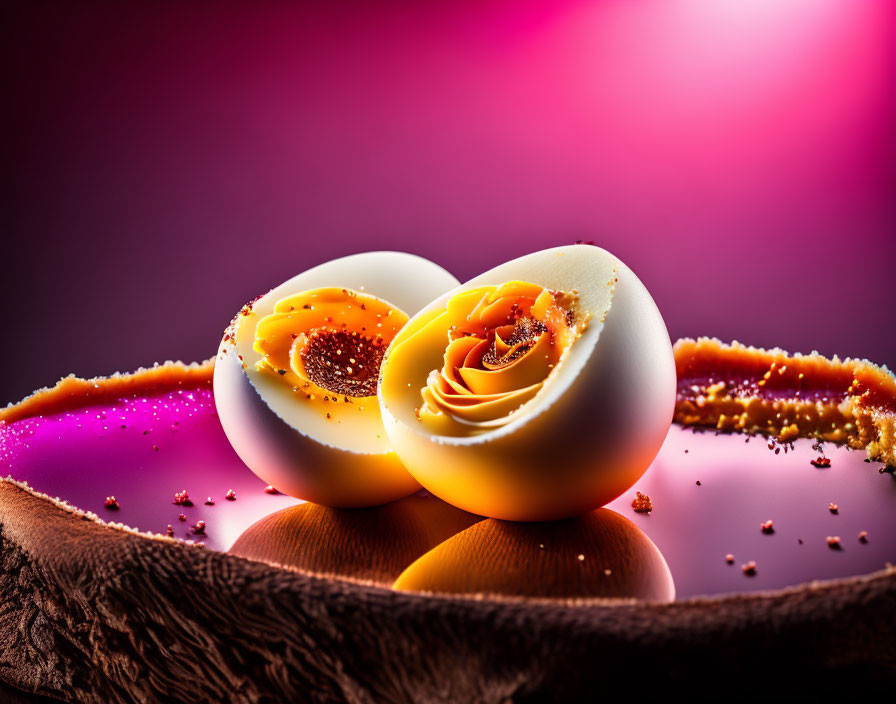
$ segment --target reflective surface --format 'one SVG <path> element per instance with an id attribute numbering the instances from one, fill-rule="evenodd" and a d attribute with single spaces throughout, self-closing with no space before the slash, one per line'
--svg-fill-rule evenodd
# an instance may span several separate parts
<path id="1" fill-rule="evenodd" d="M 382 584 L 436 544 L 468 526 L 474 518 L 420 497 L 365 513 L 308 507 L 275 518 L 269 514 L 301 503 L 288 496 L 265 493 L 265 484 L 245 467 L 228 444 L 216 416 L 210 390 L 202 388 L 121 401 L 0 426 L 0 474 L 26 481 L 36 489 L 98 514 L 101 518 L 164 534 L 169 523 L 177 537 L 203 541 L 207 547 L 227 551 L 241 535 L 247 553 L 315 569 L 355 570 L 351 555 Z M 896 560 L 896 479 L 863 460 L 865 454 L 827 445 L 823 451 L 831 460 L 830 468 L 820 470 L 809 463 L 820 454 L 805 440 L 775 454 L 765 439 L 691 431 L 673 425 L 657 460 L 632 490 L 607 506 L 633 524 L 626 534 L 643 543 L 640 530 L 662 554 L 674 580 L 676 597 L 777 588 L 813 580 L 868 573 Z M 508 554 L 517 564 L 543 558 L 529 551 L 570 529 L 557 524 L 494 527 L 476 525 L 463 539 L 473 569 Z M 573 533 L 562 555 L 586 556 L 580 567 L 592 568 L 591 556 L 615 560 L 607 549 L 633 552 L 621 538 L 595 540 Z M 654 508 L 650 514 L 636 514 L 630 504 L 637 490 L 650 496 Z M 194 506 L 174 505 L 174 494 L 186 488 Z M 756 575 L 746 576 L 740 566 L 755 560 Z M 120 510 L 105 509 L 104 500 L 116 495 Z M 840 536 L 841 549 L 828 547 L 827 536 Z M 774 533 L 761 532 L 760 523 L 772 519 Z M 385 549 L 386 560 L 371 559 L 372 550 Z M 561 563 L 550 563 L 550 575 L 563 574 Z M 304 534 L 283 523 L 284 516 L 297 522 Z M 200 520 L 205 521 L 204 534 L 190 529 Z M 234 489 L 236 501 L 225 500 L 227 490 Z M 859 531 L 868 531 L 866 544 L 858 540 Z M 830 502 L 839 506 L 836 515 L 829 510 Z M 735 564 L 725 563 L 728 554 L 734 554 Z M 203 504 L 210 495 L 215 505 Z"/>

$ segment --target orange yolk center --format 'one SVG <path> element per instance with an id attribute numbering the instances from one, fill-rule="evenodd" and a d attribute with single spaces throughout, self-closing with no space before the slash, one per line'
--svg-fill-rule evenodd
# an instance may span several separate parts
<path id="1" fill-rule="evenodd" d="M 431 372 L 421 393 L 424 402 L 418 413 L 419 419 L 436 430 L 446 417 L 458 422 L 474 426 L 489 427 L 507 422 L 511 414 L 537 394 L 583 328 L 575 313 L 576 295 L 550 290 L 530 283 L 515 281 L 498 286 L 482 287 L 457 294 L 447 304 L 446 317 L 450 324 L 442 368 Z"/>
<path id="2" fill-rule="evenodd" d="M 315 394 L 338 395 L 348 398 L 364 398 L 376 395 L 380 364 L 387 346 L 409 318 L 404 312 L 373 296 L 349 289 L 321 288 L 292 295 L 276 301 L 273 312 L 260 320 L 255 330 L 254 349 L 263 356 L 256 366 L 261 371 L 276 375 L 298 392 L 303 392 L 307 398 L 314 398 Z"/>

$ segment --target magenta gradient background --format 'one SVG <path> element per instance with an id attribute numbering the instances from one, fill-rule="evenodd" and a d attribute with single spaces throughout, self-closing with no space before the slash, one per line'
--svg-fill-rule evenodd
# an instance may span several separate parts
<path id="1" fill-rule="evenodd" d="M 77 3 L 74 8 L 23 2 L 4 19 L 4 131 L 6 178 L 1 286 L 5 305 L 0 402 L 12 401 L 70 371 L 90 376 L 170 358 L 199 359 L 212 355 L 227 320 L 246 300 L 305 268 L 331 258 L 367 249 L 402 249 L 432 258 L 463 280 L 518 254 L 589 238 L 626 260 L 652 291 L 674 336 L 706 334 L 758 344 L 867 357 L 896 367 L 893 267 L 896 262 L 896 4 L 887 0 L 568 0 L 561 2 L 440 2 L 314 3 L 318 7 L 178 4 L 139 7 Z"/>

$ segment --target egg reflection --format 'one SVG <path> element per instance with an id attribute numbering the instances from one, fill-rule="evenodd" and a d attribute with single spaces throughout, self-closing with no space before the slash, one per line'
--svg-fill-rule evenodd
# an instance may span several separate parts
<path id="1" fill-rule="evenodd" d="M 322 574 L 368 581 L 387 586 L 412 562 L 440 543 L 482 519 L 452 506 L 424 492 L 420 492 L 389 504 L 365 509 L 337 509 L 311 503 L 303 503 L 268 515 L 256 522 L 238 537 L 229 552 L 242 557 L 269 562 Z"/>
<path id="2" fill-rule="evenodd" d="M 664 557 L 646 534 L 626 518 L 608 509 L 600 509 L 574 519 L 549 523 L 513 523 L 490 519 L 484 520 L 453 536 L 418 559 L 403 572 L 393 585 L 398 590 L 463 594 L 488 593 L 527 597 L 572 598 L 623 598 L 663 602 L 673 600 L 675 595 L 673 578 Z"/>

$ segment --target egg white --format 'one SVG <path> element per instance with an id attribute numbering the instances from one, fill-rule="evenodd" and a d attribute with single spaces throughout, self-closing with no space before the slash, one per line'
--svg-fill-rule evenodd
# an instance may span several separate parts
<path id="1" fill-rule="evenodd" d="M 308 403 L 277 378 L 255 368 L 262 356 L 252 348 L 257 322 L 273 311 L 276 302 L 286 296 L 321 287 L 337 287 L 360 291 L 378 297 L 411 316 L 430 301 L 459 282 L 443 268 L 418 256 L 397 252 L 367 252 L 330 261 L 295 276 L 254 301 L 244 314 L 237 314 L 218 350 L 214 376 L 214 391 L 218 414 L 227 436 L 240 458 L 261 478 L 289 495 L 332 506 L 369 506 L 388 502 L 415 491 L 420 486 L 404 469 L 393 450 L 377 414 L 341 413 L 339 423 L 327 419 L 321 403 Z M 375 407 L 378 401 L 372 397 L 368 402 Z"/>
<path id="2" fill-rule="evenodd" d="M 552 520 L 580 514 L 609 502 L 630 487 L 655 458 L 670 426 L 674 406 L 676 377 L 670 339 L 659 310 L 644 285 L 626 265 L 599 247 L 576 245 L 541 251 L 507 262 L 438 297 L 409 321 L 387 350 L 381 371 L 378 399 L 389 440 L 411 474 L 430 492 L 468 511 L 506 520 Z M 416 415 L 428 372 L 441 367 L 446 340 L 415 341 L 412 332 L 417 322 L 445 305 L 457 292 L 484 285 L 497 285 L 513 280 L 522 280 L 555 290 L 578 292 L 580 311 L 591 315 L 586 328 L 548 378 L 540 392 L 503 425 L 477 434 L 452 436 L 432 434 Z"/>

